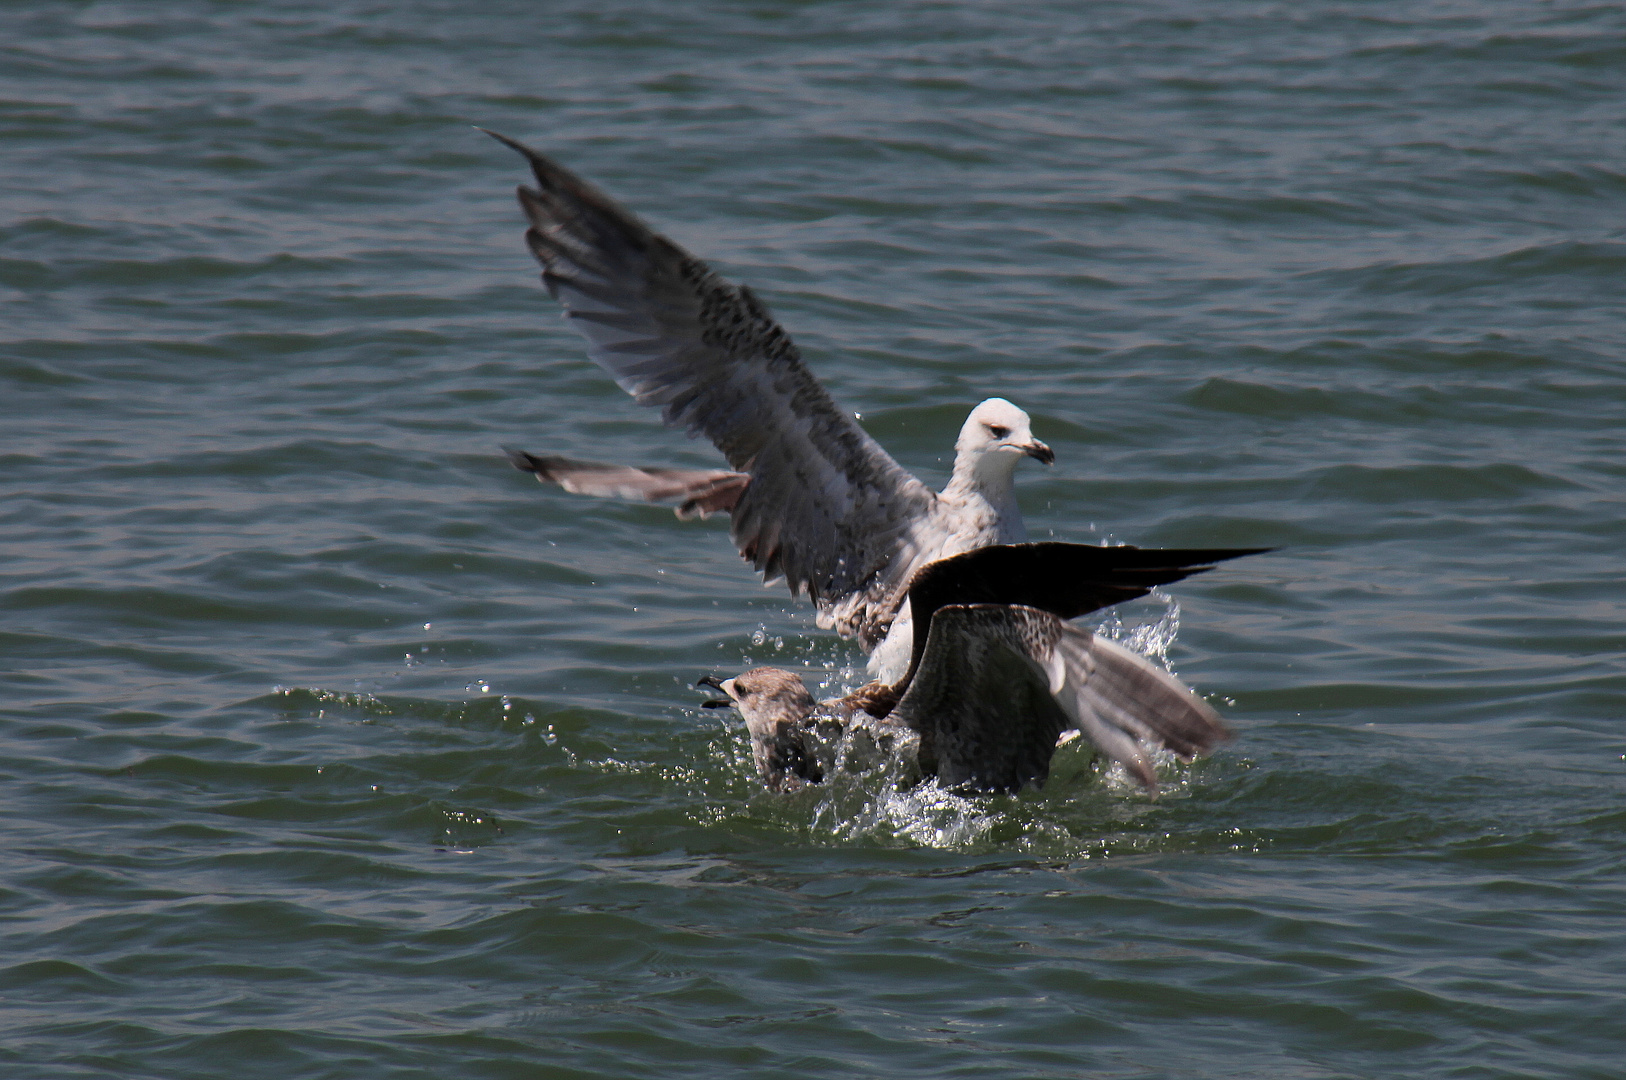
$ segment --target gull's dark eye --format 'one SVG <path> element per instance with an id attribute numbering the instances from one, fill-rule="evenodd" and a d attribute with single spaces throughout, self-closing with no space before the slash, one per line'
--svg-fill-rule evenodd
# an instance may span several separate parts
<path id="1" fill-rule="evenodd" d="M 1010 429 L 1002 426 L 990 424 L 984 424 L 985 427 L 991 436 L 997 439 L 1006 439 L 1010 434 Z"/>

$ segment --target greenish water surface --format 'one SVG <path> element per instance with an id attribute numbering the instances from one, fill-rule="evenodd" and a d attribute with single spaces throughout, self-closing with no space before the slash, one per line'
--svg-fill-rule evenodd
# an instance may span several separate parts
<path id="1" fill-rule="evenodd" d="M 1626 478 L 1626 13 L 1589 3 L 641 3 L 156 3 L 14 3 L 0 9 L 0 838 L 0 1075 L 23 1078 L 610 1077 L 1618 1078 L 1626 1074 L 1626 600 L 1622 485 Z M 733 714 L 700 710 L 694 677 L 774 661 L 833 689 L 856 679 L 857 650 L 814 628 L 809 607 L 754 582 L 717 522 L 544 490 L 505 464 L 499 445 L 634 463 L 710 465 L 719 459 L 626 399 L 592 363 L 538 285 L 512 196 L 521 164 L 469 125 L 493 127 L 557 155 L 769 303 L 830 389 L 902 463 L 936 485 L 967 407 L 996 392 L 1027 408 L 1058 465 L 1022 469 L 1019 498 L 1037 539 L 1281 547 L 1125 607 L 1106 627 L 1163 656 L 1239 733 L 1152 802 L 1073 753 L 1041 793 L 967 800 L 869 777 L 784 799 L 761 791 Z"/>

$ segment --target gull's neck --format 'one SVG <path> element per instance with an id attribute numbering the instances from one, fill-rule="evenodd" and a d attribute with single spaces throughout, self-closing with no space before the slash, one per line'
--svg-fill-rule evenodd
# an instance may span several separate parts
<path id="1" fill-rule="evenodd" d="M 986 504 L 1003 524 L 1010 523 L 1018 533 L 1023 530 L 1014 492 L 1014 471 L 1021 456 L 1007 452 L 962 451 L 956 455 L 952 478 L 941 494 L 944 501 L 963 506 L 974 506 L 979 503 Z"/>

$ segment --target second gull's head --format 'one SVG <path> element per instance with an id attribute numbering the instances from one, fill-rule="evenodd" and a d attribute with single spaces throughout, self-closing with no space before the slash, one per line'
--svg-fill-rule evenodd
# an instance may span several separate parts
<path id="1" fill-rule="evenodd" d="M 974 408 L 963 425 L 955 444 L 957 457 L 1008 459 L 1010 466 L 1022 456 L 1028 456 L 1048 465 L 1054 463 L 1054 454 L 1050 447 L 1032 436 L 1029 415 L 1006 399 L 995 397 L 984 400 Z"/>

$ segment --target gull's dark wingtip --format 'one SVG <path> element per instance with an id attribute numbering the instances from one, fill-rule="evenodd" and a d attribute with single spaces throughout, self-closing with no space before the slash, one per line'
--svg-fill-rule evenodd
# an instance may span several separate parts
<path id="1" fill-rule="evenodd" d="M 1282 549 L 1274 547 L 1258 547 L 1252 548 L 1175 549 L 1168 553 L 1175 556 L 1184 557 L 1186 566 L 1194 566 L 1198 564 L 1213 564 L 1250 556 L 1274 552 Z M 1164 554 L 1159 549 L 1145 549 L 1150 557 Z M 1204 569 L 1212 569 L 1212 565 L 1205 565 Z"/>
<path id="2" fill-rule="evenodd" d="M 1235 559 L 1274 552 L 1282 549 L 1272 547 L 1253 548 L 1172 550 L 1166 553 L 1177 560 L 1170 564 L 1169 570 L 1182 570 L 1181 578 L 1208 572 L 1218 568 L 1217 564 Z M 1145 549 L 1148 555 L 1154 556 L 1166 554 L 1157 549 Z"/>
<path id="3" fill-rule="evenodd" d="M 585 186 L 584 182 L 545 156 L 516 140 L 488 129 L 474 125 L 475 129 L 484 133 L 513 150 L 526 159 L 538 181 L 546 188 L 563 179 L 573 182 L 579 186 Z M 522 193 L 527 189 L 521 188 Z"/>
<path id="4" fill-rule="evenodd" d="M 541 462 L 533 455 L 525 451 L 505 446 L 502 449 L 510 463 L 518 470 L 531 473 L 541 473 L 544 468 Z"/>
<path id="5" fill-rule="evenodd" d="M 487 135 L 528 158 L 533 158 L 536 154 L 527 147 L 515 140 L 496 132 L 478 125 L 472 125 L 474 129 Z"/>
<path id="6" fill-rule="evenodd" d="M 545 155 L 516 140 L 496 132 L 474 125 L 479 130 L 512 149 L 525 158 L 540 190 L 555 195 L 563 195 L 567 202 L 576 205 L 570 213 L 593 211 L 603 216 L 612 226 L 633 237 L 635 246 L 643 241 L 637 237 L 648 231 L 634 217 L 581 177 Z M 537 203 L 538 192 L 521 185 L 517 192 L 521 203 L 532 218 L 534 238 L 545 223 L 538 218 L 554 219 L 558 211 Z M 546 266 L 552 267 L 551 257 L 536 253 Z"/>

